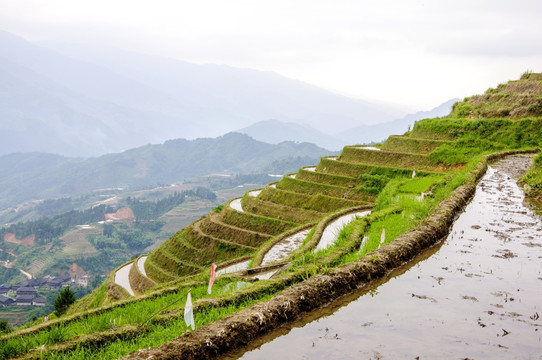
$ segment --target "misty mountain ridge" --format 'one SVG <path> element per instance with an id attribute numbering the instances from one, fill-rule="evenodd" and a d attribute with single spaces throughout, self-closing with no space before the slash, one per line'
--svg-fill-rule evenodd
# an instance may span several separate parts
<path id="1" fill-rule="evenodd" d="M 3 175 L 0 179 L 0 210 L 31 200 L 80 195 L 102 188 L 125 188 L 129 189 L 155 186 L 159 184 L 168 184 L 215 173 L 226 172 L 231 174 L 261 171 L 274 161 L 298 157 L 312 158 L 316 163 L 320 157 L 331 154 L 329 151 L 308 143 L 283 142 L 276 145 L 257 141 L 244 134 L 236 133 L 230 133 L 217 138 L 202 138 L 194 140 L 179 139 L 167 141 L 158 145 L 147 145 L 119 153 L 115 153 L 87 159 L 65 157 L 60 155 L 40 153 L 16 153 L 0 156 L 0 171 Z"/>
<path id="2" fill-rule="evenodd" d="M 454 103 L 461 99 L 452 99 L 428 111 L 420 111 L 395 120 L 378 124 L 359 126 L 331 135 L 319 131 L 308 125 L 302 125 L 294 123 L 289 123 L 273 119 L 261 121 L 236 131 L 246 134 L 257 140 L 275 144 L 288 140 L 300 142 L 310 142 L 316 144 L 321 147 L 331 150 L 338 150 L 347 145 L 356 144 L 373 143 L 380 142 L 391 134 L 397 134 L 406 132 L 410 126 L 411 129 L 415 121 L 427 118 L 441 117 L 449 114 Z"/>
<path id="3" fill-rule="evenodd" d="M 333 136 L 325 134 L 313 128 L 309 125 L 303 125 L 295 123 L 281 121 L 274 119 L 263 120 L 242 129 L 236 131 L 240 133 L 246 134 L 257 140 L 273 144 L 277 144 L 286 141 L 307 142 L 316 144 L 321 147 L 334 151 L 339 150 L 345 145 L 343 141 Z"/>
<path id="4" fill-rule="evenodd" d="M 269 72 L 235 68 L 223 65 L 198 65 L 176 60 L 85 45 L 64 46 L 60 52 L 38 46 L 10 33 L 0 31 L 0 44 L 2 48 L 0 78 L 0 140 L 6 145 L 0 150 L 0 154 L 29 151 L 50 152 L 71 156 L 93 156 L 120 151 L 149 143 L 160 143 L 171 138 L 184 138 L 213 137 L 248 126 L 258 120 L 274 118 L 282 121 L 308 125 L 319 131 L 328 133 L 340 131 L 361 124 L 371 124 L 393 119 L 388 110 L 365 101 L 344 97 L 308 84 Z"/>
<path id="5" fill-rule="evenodd" d="M 335 136 L 342 139 L 347 144 L 353 144 L 376 143 L 384 141 L 390 134 L 401 134 L 412 128 L 417 120 L 431 118 L 444 117 L 450 113 L 454 104 L 462 99 L 455 98 L 445 102 L 431 110 L 427 111 L 421 111 L 411 114 L 409 114 L 402 118 L 380 124 L 368 125 L 362 125 L 351 128 L 341 132 Z"/>

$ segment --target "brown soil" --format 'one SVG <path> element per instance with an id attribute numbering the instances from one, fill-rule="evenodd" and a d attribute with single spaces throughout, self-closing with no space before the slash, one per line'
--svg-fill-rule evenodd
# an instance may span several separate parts
<path id="1" fill-rule="evenodd" d="M 26 247 L 33 247 L 34 245 L 35 235 L 33 234 L 21 240 L 17 239 L 14 233 L 6 233 L 4 236 L 4 241 L 22 245 Z"/>
<path id="2" fill-rule="evenodd" d="M 135 216 L 133 212 L 129 207 L 125 207 L 125 208 L 118 209 L 115 213 L 111 213 L 105 214 L 105 219 L 107 220 L 118 221 L 130 219 L 134 219 L 136 217 Z"/>
<path id="3" fill-rule="evenodd" d="M 156 283 L 141 273 L 137 264 L 139 258 L 134 261 L 134 265 L 131 268 L 129 274 L 129 280 L 133 291 L 138 295 L 143 293 L 149 290 L 156 285 Z"/>
<path id="4" fill-rule="evenodd" d="M 83 276 L 87 274 L 86 273 L 82 267 L 75 263 L 72 263 L 69 268 L 68 273 L 72 278 L 74 277 L 78 277 L 78 278 Z"/>

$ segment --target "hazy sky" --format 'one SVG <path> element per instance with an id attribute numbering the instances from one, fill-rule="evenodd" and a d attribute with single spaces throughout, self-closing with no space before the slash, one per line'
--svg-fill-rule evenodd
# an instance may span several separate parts
<path id="1" fill-rule="evenodd" d="M 482 92 L 507 80 L 518 78 L 526 69 L 542 72 L 542 0 L 476 0 L 432 1 L 386 0 L 382 1 L 310 0 L 275 0 L 269 1 L 243 0 L 162 0 L 146 1 L 124 0 L 33 0 L 0 0 L 0 28 L 32 41 L 90 42 L 111 45 L 129 50 L 166 56 L 198 63 L 218 63 L 241 67 L 272 71 L 350 96 L 406 105 L 411 109 L 426 110 L 454 97 L 462 97 Z"/>

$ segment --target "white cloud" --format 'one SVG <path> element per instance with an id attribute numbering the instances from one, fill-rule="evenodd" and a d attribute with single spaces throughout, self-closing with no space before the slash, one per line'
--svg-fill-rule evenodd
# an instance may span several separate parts
<path id="1" fill-rule="evenodd" d="M 519 75 L 525 68 L 541 72 L 542 56 L 542 26 L 539 17 L 542 12 L 542 2 L 533 0 L 517 0 L 513 2 L 500 0 L 409 1 L 399 0 L 370 1 L 346 0 L 251 1 L 247 0 L 220 1 L 216 0 L 188 1 L 159 0 L 155 1 L 99 0 L 91 1 L 47 0 L 0 0 L 0 22 L 4 30 L 11 31 L 33 41 L 48 40 L 103 43 L 131 50 L 162 55 L 200 63 L 208 62 L 275 71 L 279 73 L 353 96 L 374 98 L 407 104 L 415 108 L 428 108 L 456 96 L 465 96 Z"/>

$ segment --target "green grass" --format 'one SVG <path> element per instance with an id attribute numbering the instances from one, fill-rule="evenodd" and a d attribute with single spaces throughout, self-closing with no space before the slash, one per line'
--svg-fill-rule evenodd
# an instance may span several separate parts
<path id="1" fill-rule="evenodd" d="M 270 201 L 274 203 L 281 204 L 302 209 L 312 210 L 320 212 L 330 212 L 342 208 L 346 208 L 353 207 L 360 204 L 360 202 L 355 201 L 321 194 L 311 195 L 290 191 L 284 190 L 277 188 L 268 188 L 262 192 L 259 197 L 261 200 Z"/>
<path id="2" fill-rule="evenodd" d="M 301 169 L 297 174 L 296 179 L 319 183 L 344 187 L 349 187 L 353 185 L 357 185 L 360 181 L 359 179 L 353 177 L 333 174 L 329 174 L 320 172 L 313 171 L 309 171 Z"/>
<path id="3" fill-rule="evenodd" d="M 522 177 L 521 182 L 526 185 L 524 187 L 528 196 L 536 199 L 541 202 L 542 198 L 542 151 L 534 159 L 532 168 Z"/>
<path id="4" fill-rule="evenodd" d="M 406 153 L 382 151 L 377 151 L 365 150 L 355 147 L 345 147 L 339 158 L 340 161 L 345 161 L 349 162 L 373 165 L 382 166 L 389 166 L 389 165 L 400 168 L 406 168 L 432 171 L 437 169 L 436 163 L 425 155 L 423 154 Z"/>
<path id="5" fill-rule="evenodd" d="M 22 336 L 17 336 L 4 340 L 0 340 L 0 359 L 4 359 L 40 346 L 55 344 L 79 335 L 97 333 L 114 328 L 119 328 L 129 325 L 137 325 L 145 323 L 155 314 L 161 310 L 182 310 L 188 291 L 188 287 L 181 287 L 178 292 L 172 293 L 146 300 L 131 302 L 122 307 L 117 307 L 108 311 L 65 324 L 54 325 L 50 330 Z M 205 324 L 247 306 L 249 302 L 244 302 L 237 305 L 215 308 L 204 309 L 201 313 L 196 312 L 195 317 L 197 325 Z M 191 291 L 193 300 L 212 297 L 207 292 L 207 285 L 191 286 Z M 220 292 L 220 288 L 228 286 L 232 280 L 225 278 L 217 278 L 214 287 L 215 292 Z M 236 287 L 231 290 L 224 293 L 226 294 L 236 291 Z M 177 332 L 177 337 L 182 333 Z M 203 280 L 209 278 L 204 276 Z M 157 325 L 157 330 L 161 327 Z"/>
<path id="6" fill-rule="evenodd" d="M 414 193 L 419 194 L 422 192 L 426 192 L 429 188 L 437 183 L 442 180 L 442 176 L 435 176 L 433 177 L 416 177 L 410 180 L 405 182 L 399 187 L 399 191 L 406 193 Z"/>
<path id="7" fill-rule="evenodd" d="M 118 358 L 143 348 L 155 347 L 170 341 L 178 337 L 187 331 L 187 327 L 182 316 L 172 320 L 165 325 L 161 324 L 154 324 L 149 327 L 148 331 L 133 339 L 128 340 L 120 339 L 101 347 L 98 349 L 92 349 L 81 347 L 66 354 L 51 352 L 45 354 L 48 359 L 107 359 Z M 241 304 L 237 305 L 231 305 L 220 307 L 211 307 L 194 314 L 196 328 L 225 317 L 248 307 L 257 302 L 268 300 L 274 295 L 269 294 L 268 295 L 245 301 Z"/>
<path id="8" fill-rule="evenodd" d="M 395 136 L 391 135 L 381 147 L 382 150 L 394 151 L 397 152 L 399 151 L 409 153 L 416 153 L 427 154 L 434 150 L 440 146 L 448 143 L 447 141 L 428 139 L 420 139 L 407 136 Z"/>

